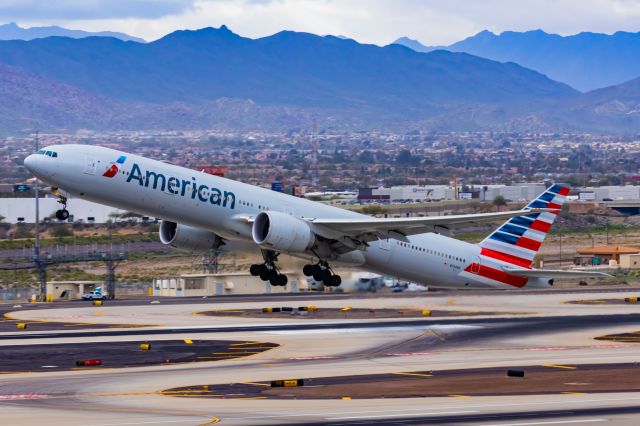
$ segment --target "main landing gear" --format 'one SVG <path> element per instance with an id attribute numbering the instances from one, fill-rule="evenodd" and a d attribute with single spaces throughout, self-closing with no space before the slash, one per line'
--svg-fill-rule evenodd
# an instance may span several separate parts
<path id="1" fill-rule="evenodd" d="M 52 192 L 58 199 L 58 203 L 62 204 L 62 208 L 57 210 L 55 214 L 56 218 L 61 221 L 65 221 L 69 219 L 70 214 L 67 208 L 67 198 L 63 195 L 60 192 L 57 188 L 54 188 Z"/>
<path id="2" fill-rule="evenodd" d="M 275 263 L 279 254 L 269 250 L 262 250 L 262 254 L 264 259 L 264 263 L 251 265 L 250 270 L 251 275 L 260 277 L 264 281 L 269 281 L 272 286 L 284 286 L 287 284 L 288 280 L 287 276 L 280 273 Z"/>
<path id="3" fill-rule="evenodd" d="M 342 281 L 340 276 L 333 273 L 327 262 L 322 261 L 316 264 L 308 264 L 303 267 L 303 272 L 305 276 L 312 276 L 315 281 L 322 282 L 325 286 L 330 287 L 336 287 L 340 285 Z"/>

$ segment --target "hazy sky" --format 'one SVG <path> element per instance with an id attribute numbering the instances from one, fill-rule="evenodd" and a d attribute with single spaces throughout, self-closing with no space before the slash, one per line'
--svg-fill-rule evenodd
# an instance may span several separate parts
<path id="1" fill-rule="evenodd" d="M 401 36 L 415 38 L 426 44 L 449 44 L 486 29 L 496 32 L 508 30 L 522 31 L 541 28 L 546 31 L 565 35 L 585 31 L 610 33 L 620 30 L 640 32 L 640 0 L 0 0 L 0 22 L 16 22 L 24 26 L 59 25 L 74 29 L 122 31 L 151 41 L 177 29 L 192 29 L 225 24 L 236 33 L 253 38 L 269 35 L 285 29 L 323 34 L 344 35 L 366 43 L 387 44 Z"/>

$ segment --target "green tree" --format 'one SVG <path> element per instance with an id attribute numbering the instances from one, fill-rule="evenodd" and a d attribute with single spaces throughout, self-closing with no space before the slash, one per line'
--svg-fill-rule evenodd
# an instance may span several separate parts
<path id="1" fill-rule="evenodd" d="M 495 197 L 493 201 L 493 204 L 496 208 L 498 211 L 500 208 L 500 207 L 504 206 L 507 204 L 506 200 L 503 195 L 499 195 Z"/>
<path id="2" fill-rule="evenodd" d="M 360 207 L 360 211 L 365 214 L 372 215 L 384 214 L 386 212 L 386 208 L 382 206 L 378 205 L 368 205 L 361 208 Z"/>
<path id="3" fill-rule="evenodd" d="M 396 160 L 400 165 L 410 165 L 412 162 L 413 158 L 411 152 L 407 149 L 402 149 L 398 154 Z"/>

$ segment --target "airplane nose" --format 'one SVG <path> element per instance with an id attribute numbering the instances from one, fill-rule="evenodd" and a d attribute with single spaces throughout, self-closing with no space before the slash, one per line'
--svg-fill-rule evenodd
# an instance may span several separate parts
<path id="1" fill-rule="evenodd" d="M 50 158 L 43 155 L 36 154 L 32 154 L 25 158 L 23 163 L 25 167 L 35 176 L 41 179 L 47 179 L 53 177 L 57 164 L 46 160 L 50 160 Z"/>
<path id="2" fill-rule="evenodd" d="M 36 171 L 37 156 L 34 154 L 30 154 L 32 155 L 27 156 L 24 161 L 23 163 L 24 165 L 30 172 L 35 173 Z"/>

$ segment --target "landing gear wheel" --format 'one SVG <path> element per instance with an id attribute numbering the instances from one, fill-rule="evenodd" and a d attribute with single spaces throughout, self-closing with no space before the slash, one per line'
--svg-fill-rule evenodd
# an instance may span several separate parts
<path id="1" fill-rule="evenodd" d="M 319 265 L 312 264 L 308 264 L 303 266 L 303 274 L 308 277 L 313 276 L 316 271 L 321 271 Z"/>
<path id="2" fill-rule="evenodd" d="M 322 282 L 329 282 L 332 276 L 331 271 L 328 269 L 322 269 L 320 275 L 320 280 L 324 281 Z"/>
<path id="3" fill-rule="evenodd" d="M 259 276 L 262 269 L 264 265 L 256 264 L 252 264 L 250 267 L 249 271 L 252 276 Z"/>
<path id="4" fill-rule="evenodd" d="M 259 276 L 261 280 L 266 281 L 270 279 L 271 275 L 271 270 L 268 269 L 265 265 L 261 265 L 261 268 L 259 272 Z"/>
<path id="5" fill-rule="evenodd" d="M 61 221 L 64 221 L 68 219 L 70 215 L 68 210 L 64 209 L 60 209 L 56 211 L 56 218 Z"/>
<path id="6" fill-rule="evenodd" d="M 270 269 L 269 272 L 269 278 L 270 282 L 272 280 L 277 281 L 277 278 L 279 275 L 278 271 L 275 269 Z"/>
<path id="7" fill-rule="evenodd" d="M 341 277 L 338 275 L 331 275 L 329 276 L 323 280 L 323 284 L 328 287 L 336 287 L 340 285 L 342 281 L 341 282 Z"/>
<path id="8" fill-rule="evenodd" d="M 276 281 L 276 285 L 282 286 L 286 286 L 288 279 L 286 275 L 282 274 L 281 274 L 277 276 Z"/>
<path id="9" fill-rule="evenodd" d="M 271 250 L 262 250 L 262 255 L 264 260 L 264 264 L 251 265 L 250 269 L 251 275 L 259 275 L 263 281 L 269 281 L 270 284 L 274 286 L 285 286 L 288 281 L 287 275 L 281 274 L 276 264 L 277 259 L 279 254 Z"/>

